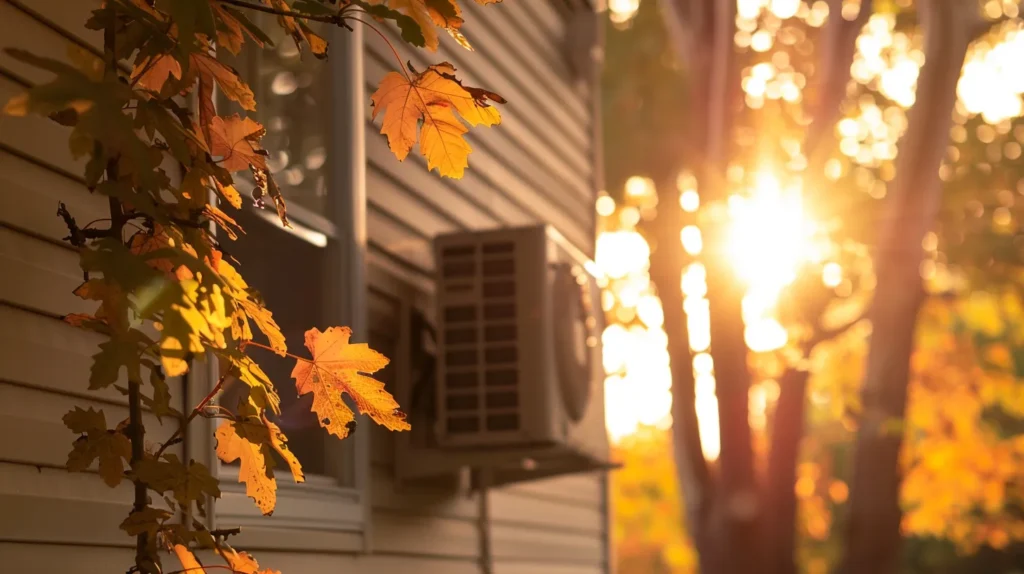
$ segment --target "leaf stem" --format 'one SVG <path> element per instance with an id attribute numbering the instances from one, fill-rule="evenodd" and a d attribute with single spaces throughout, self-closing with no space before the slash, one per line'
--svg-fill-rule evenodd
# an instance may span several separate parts
<path id="1" fill-rule="evenodd" d="M 253 341 L 248 341 L 244 343 L 244 346 L 253 346 L 278 354 L 276 350 L 266 345 Z M 314 363 L 312 360 L 290 353 L 285 352 L 285 356 L 291 358 L 313 364 Z"/>
<path id="2" fill-rule="evenodd" d="M 399 68 L 411 84 L 413 81 L 394 45 L 389 40 L 378 28 L 366 21 L 355 17 L 348 17 L 348 19 L 361 23 L 372 30 L 387 44 L 395 58 Z"/>
<path id="3" fill-rule="evenodd" d="M 214 387 L 194 408 L 186 419 L 170 437 L 159 448 L 154 455 L 158 460 L 168 447 L 176 442 L 182 435 L 189 425 L 213 399 L 220 391 L 227 378 L 227 374 L 223 374 Z"/>

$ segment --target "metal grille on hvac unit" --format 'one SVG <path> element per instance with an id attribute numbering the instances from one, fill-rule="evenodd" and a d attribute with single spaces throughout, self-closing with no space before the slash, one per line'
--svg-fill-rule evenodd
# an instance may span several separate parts
<path id="1" fill-rule="evenodd" d="M 442 316 L 445 342 L 444 367 L 444 426 L 448 434 L 461 435 L 516 431 L 520 429 L 519 410 L 518 332 L 517 321 L 515 243 L 507 241 L 446 246 L 442 251 L 442 296 L 445 301 Z"/>

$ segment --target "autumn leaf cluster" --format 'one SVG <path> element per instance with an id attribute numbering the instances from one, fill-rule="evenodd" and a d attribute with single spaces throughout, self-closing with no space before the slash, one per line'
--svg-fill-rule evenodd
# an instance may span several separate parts
<path id="1" fill-rule="evenodd" d="M 222 495 L 216 473 L 198 461 L 182 459 L 174 450 L 194 418 L 217 419 L 216 454 L 223 463 L 239 462 L 239 479 L 263 515 L 275 510 L 278 469 L 303 482 L 302 466 L 275 420 L 280 413 L 279 381 L 272 381 L 251 354 L 265 352 L 270 360 L 293 360 L 295 393 L 313 395 L 312 409 L 325 430 L 341 440 L 353 433 L 357 417 L 343 396 L 377 423 L 396 431 L 410 428 L 395 399 L 372 374 L 386 366 L 389 360 L 366 345 L 352 343 L 349 328 L 309 329 L 304 342 L 310 356 L 292 355 L 270 308 L 242 276 L 240 263 L 230 256 L 230 242 L 245 232 L 230 213 L 248 203 L 235 184 L 240 172 L 253 183 L 249 202 L 259 209 L 271 205 L 284 227 L 289 225 L 285 198 L 268 165 L 254 91 L 221 56 L 273 45 L 256 17 L 273 18 L 304 55 L 326 59 L 330 46 L 320 24 L 350 30 L 355 26 L 397 26 L 407 44 L 436 52 L 441 30 L 470 50 L 457 0 L 106 0 L 84 24 L 104 35 L 103 53 L 74 48 L 65 59 L 50 59 L 12 48 L 9 56 L 53 74 L 51 80 L 31 87 L 7 102 L 2 111 L 10 115 L 42 114 L 67 128 L 69 151 L 86 165 L 82 177 L 90 192 L 108 198 L 110 217 L 83 225 L 61 204 L 57 214 L 68 228 L 67 241 L 78 251 L 83 280 L 73 294 L 96 305 L 94 313 L 66 315 L 68 324 L 103 335 L 89 373 L 89 390 L 116 389 L 128 398 L 130 417 L 111 421 L 102 410 L 74 408 L 63 421 L 76 436 L 66 466 L 73 471 L 94 470 L 111 488 L 126 480 L 137 486 L 133 508 L 120 527 L 139 541 L 134 572 L 160 573 L 160 551 L 172 552 L 189 571 L 203 570 L 191 548 L 212 548 L 234 572 L 265 573 L 250 555 L 237 552 L 203 523 L 209 501 Z M 461 177 L 468 164 L 467 126 L 498 125 L 500 96 L 484 89 L 463 86 L 451 64 L 440 63 L 420 72 L 404 67 L 396 52 L 396 72 L 386 76 L 372 99 L 374 117 L 382 115 L 382 131 L 399 161 L 418 143 L 430 169 L 449 177 Z M 169 380 L 184 376 L 199 359 L 215 360 L 222 374 L 214 389 L 187 414 L 174 409 Z M 148 443 L 142 412 L 175 421 L 177 430 L 164 442 Z M 227 381 L 237 381 L 244 390 L 237 404 L 218 404 L 219 393 Z M 219 114 L 214 92 L 235 104 L 244 114 Z"/>

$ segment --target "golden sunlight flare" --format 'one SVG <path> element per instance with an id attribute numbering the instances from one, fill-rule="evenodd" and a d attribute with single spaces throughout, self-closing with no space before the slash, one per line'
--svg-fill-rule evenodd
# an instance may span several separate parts
<path id="1" fill-rule="evenodd" d="M 628 180 L 624 194 L 626 203 L 618 206 L 612 197 L 605 195 L 599 198 L 596 208 L 601 218 L 601 229 L 597 241 L 594 272 L 603 284 L 602 307 L 606 314 L 608 325 L 602 335 L 605 382 L 606 422 L 610 437 L 615 443 L 636 432 L 642 424 L 665 428 L 669 425 L 672 400 L 667 336 L 663 328 L 664 313 L 649 276 L 650 247 L 644 237 L 635 230 L 641 207 L 650 207 L 655 185 L 649 178 L 633 177 Z"/>

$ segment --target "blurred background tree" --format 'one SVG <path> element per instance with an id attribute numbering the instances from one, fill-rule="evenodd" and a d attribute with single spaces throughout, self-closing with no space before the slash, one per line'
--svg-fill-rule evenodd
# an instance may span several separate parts
<path id="1" fill-rule="evenodd" d="M 862 409 L 861 391 L 871 325 L 861 317 L 877 283 L 872 260 L 885 197 L 895 174 L 896 144 L 905 133 L 923 58 L 923 38 L 915 7 L 909 2 L 878 2 L 858 33 L 850 81 L 833 122 L 836 142 L 819 160 L 824 179 L 803 181 L 797 202 L 761 195 L 799 180 L 802 130 L 803 92 L 817 61 L 813 43 L 827 19 L 828 3 L 772 1 L 740 3 L 735 41 L 745 58 L 739 69 L 744 107 L 736 117 L 736 149 L 726 173 L 749 202 L 732 264 L 751 277 L 774 276 L 774 286 L 760 302 L 745 302 L 746 344 L 751 350 L 749 400 L 745 406 L 760 480 L 769 474 L 765 458 L 778 419 L 804 418 L 803 408 L 779 412 L 781 390 L 793 387 L 793 374 L 808 373 L 806 431 L 788 488 L 799 505 L 794 556 L 800 572 L 826 573 L 839 562 L 849 502 L 853 447 Z M 979 6 L 988 20 L 1005 20 L 972 46 L 958 88 L 950 139 L 941 164 L 942 200 L 936 221 L 922 243 L 925 255 L 918 271 L 928 293 L 917 325 L 906 419 L 888 422 L 904 439 L 900 460 L 906 477 L 902 492 L 905 572 L 1012 572 L 1023 563 L 1024 410 L 1024 343 L 1020 309 L 1021 215 L 1021 94 L 1024 90 L 1024 40 L 1015 2 L 982 2 Z M 692 408 L 710 472 L 717 472 L 718 427 L 714 364 L 707 352 L 706 269 L 696 264 L 705 240 L 700 234 L 701 197 L 694 177 L 682 170 L 693 161 L 682 125 L 692 120 L 687 75 L 676 63 L 657 3 L 645 0 L 629 18 L 621 16 L 637 4 L 624 0 L 608 32 L 604 97 L 608 196 L 597 203 L 606 232 L 599 241 L 598 264 L 609 269 L 625 258 L 633 262 L 610 280 L 605 305 L 612 323 L 605 342 L 622 349 L 646 348 L 632 364 L 626 351 L 607 356 L 609 405 L 621 459 L 653 470 L 623 472 L 615 478 L 619 563 L 623 572 L 692 572 L 699 559 L 678 549 L 694 546 L 683 530 L 664 527 L 666 516 L 688 510 L 663 476 L 682 456 L 666 430 L 669 411 L 662 396 L 679 376 L 689 376 L 694 395 L 682 406 Z M 682 271 L 683 303 L 673 324 L 665 295 L 650 284 L 668 234 L 652 232 L 650 222 L 669 219 L 682 246 L 672 264 Z M 673 339 L 682 336 L 689 364 L 668 364 Z M 784 532 L 789 525 L 772 514 L 764 520 Z"/>

